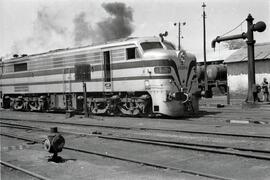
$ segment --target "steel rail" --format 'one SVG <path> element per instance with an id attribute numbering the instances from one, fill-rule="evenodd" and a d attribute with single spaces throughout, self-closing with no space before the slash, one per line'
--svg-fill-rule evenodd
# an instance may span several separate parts
<path id="1" fill-rule="evenodd" d="M 243 148 L 230 146 L 220 145 L 204 144 L 198 143 L 194 143 L 182 142 L 176 141 L 160 140 L 144 138 L 130 138 L 133 139 L 144 140 L 154 142 L 168 143 L 173 144 L 177 144 L 190 145 L 195 146 L 208 147 L 220 149 L 231 149 L 245 151 L 249 151 L 261 153 L 265 153 L 270 154 L 270 150 L 253 149 L 251 148 Z"/>
<path id="2" fill-rule="evenodd" d="M 23 172 L 31 176 L 41 180 L 51 180 L 51 179 L 38 174 L 34 172 L 32 172 L 28 170 L 22 168 L 11 164 L 7 162 L 0 160 L 0 164 L 4 165 L 5 166 L 9 167 L 13 169 L 15 169 L 19 171 Z"/>
<path id="3" fill-rule="evenodd" d="M 119 140 L 133 142 L 148 144 L 163 146 L 170 147 L 178 148 L 187 149 L 198 151 L 202 151 L 206 152 L 224 154 L 231 155 L 235 155 L 249 158 L 253 158 L 265 160 L 270 160 L 270 156 L 255 154 L 254 153 L 242 152 L 237 151 L 235 150 L 239 150 L 242 148 L 232 148 L 232 150 L 220 149 L 211 148 L 213 147 L 210 145 L 207 147 L 199 147 L 200 145 L 198 144 L 192 145 L 176 144 L 169 143 L 163 142 L 155 142 L 151 140 L 143 140 L 132 138 L 125 138 L 107 137 L 100 137 L 102 138 Z M 270 153 L 269 151 L 263 151 L 262 149 L 261 153 Z M 246 149 L 244 149 L 244 151 L 249 151 Z M 251 148 L 250 151 L 253 151 Z M 208 145 L 204 145 L 202 146 L 206 146 Z M 254 151 L 258 151 L 260 150 L 256 150 Z"/>
<path id="4" fill-rule="evenodd" d="M 2 122 L 0 121 L 1 126 L 0 127 L 16 128 L 19 129 L 32 130 L 36 129 L 37 130 L 44 131 L 48 131 L 48 129 L 40 128 L 38 127 L 25 125 L 17 124 Z"/>
<path id="5" fill-rule="evenodd" d="M 191 150 L 201 151 L 215 153 L 233 155 L 241 156 L 243 157 L 261 159 L 266 160 L 270 160 L 270 156 L 259 154 L 249 153 L 252 152 L 270 154 L 270 150 L 262 150 L 247 148 L 242 148 L 229 146 L 221 145 L 213 145 L 197 143 L 190 143 L 175 141 L 159 140 L 147 138 L 131 138 L 118 136 L 98 135 L 84 133 L 80 133 L 69 131 L 62 131 L 63 133 L 81 135 L 95 137 L 106 139 L 131 142 L 138 143 L 149 144 L 153 145 L 164 146 L 174 148 L 190 149 Z M 39 130 L 46 131 L 50 130 L 39 128 L 38 129 Z M 30 128 L 34 129 L 36 127 L 31 126 L 27 126 Z M 250 151 L 248 152 L 238 152 L 240 151 Z"/>
<path id="6" fill-rule="evenodd" d="M 238 137 L 251 138 L 270 139 L 270 136 L 262 135 L 254 135 L 256 134 L 251 135 L 234 133 L 235 134 L 230 133 L 216 132 L 203 131 L 187 130 L 170 129 L 156 128 L 139 127 L 119 126 L 106 125 L 96 124 L 92 124 L 80 123 L 76 123 L 60 121 L 54 121 L 34 120 L 19 119 L 7 118 L 0 118 L 0 120 L 22 121 L 24 121 L 32 123 L 45 123 L 52 124 L 71 125 L 80 126 L 91 127 L 95 127 L 113 129 L 133 130 L 141 130 L 158 131 L 173 132 L 182 133 L 186 133 L 210 135 L 229 136 Z"/>
<path id="7" fill-rule="evenodd" d="M 111 154 L 107 153 L 102 153 L 95 151 L 91 151 L 83 149 L 76 148 L 70 147 L 64 147 L 63 149 L 79 152 L 89 154 L 105 157 L 118 160 L 129 162 L 156 168 L 172 170 L 182 173 L 190 174 L 192 175 L 214 179 L 223 180 L 232 180 L 232 178 L 222 177 L 223 176 L 214 175 L 202 172 L 185 169 L 179 168 L 152 162 L 137 160 L 135 159 L 118 156 Z M 37 140 L 30 138 L 24 138 L 10 134 L 8 134 L 0 132 L 0 135 L 11 137 L 24 140 L 27 141 L 33 142 L 37 142 L 41 143 L 42 142 L 41 140 Z"/>

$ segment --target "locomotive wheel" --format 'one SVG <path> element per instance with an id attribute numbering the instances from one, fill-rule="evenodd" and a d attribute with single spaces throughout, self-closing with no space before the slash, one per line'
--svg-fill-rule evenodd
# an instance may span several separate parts
<path id="1" fill-rule="evenodd" d="M 119 107 L 120 112 L 125 115 L 137 115 L 141 114 L 141 113 L 138 107 L 134 106 L 133 103 L 133 102 L 129 103 L 124 103 L 121 105 Z"/>
<path id="2" fill-rule="evenodd" d="M 151 103 L 150 104 L 151 99 L 149 95 L 142 95 L 142 96 L 134 98 L 131 98 L 127 100 L 127 98 L 123 98 L 121 99 L 122 103 L 120 103 L 119 108 L 122 114 L 129 115 L 137 116 L 142 115 L 143 115 L 151 113 L 149 108 L 148 107 Z"/>
<path id="3" fill-rule="evenodd" d="M 92 102 L 90 106 L 90 112 L 93 114 L 106 114 L 107 111 L 109 107 L 110 106 L 106 103 L 108 102 Z"/>
<path id="4" fill-rule="evenodd" d="M 29 104 L 30 110 L 33 111 L 37 111 L 41 108 L 39 108 L 39 104 L 38 101 L 31 101 Z"/>
<path id="5" fill-rule="evenodd" d="M 15 99 L 13 104 L 12 102 L 12 106 L 14 110 L 23 110 L 24 104 L 22 99 Z"/>

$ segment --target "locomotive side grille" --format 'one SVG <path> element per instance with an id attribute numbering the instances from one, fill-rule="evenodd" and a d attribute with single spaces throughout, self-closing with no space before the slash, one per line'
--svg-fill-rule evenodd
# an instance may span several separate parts
<path id="1" fill-rule="evenodd" d="M 28 92 L 29 91 L 29 87 L 27 86 L 14 86 L 14 91 L 17 92 Z"/>
<path id="2" fill-rule="evenodd" d="M 54 58 L 53 61 L 53 67 L 62 67 L 63 65 L 63 63 L 64 59 L 62 58 Z"/>
<path id="3" fill-rule="evenodd" d="M 112 61 L 115 61 L 113 62 L 118 61 L 125 60 L 126 58 L 125 53 L 126 55 L 125 50 L 126 49 L 119 49 L 117 50 L 112 50 L 111 53 Z"/>

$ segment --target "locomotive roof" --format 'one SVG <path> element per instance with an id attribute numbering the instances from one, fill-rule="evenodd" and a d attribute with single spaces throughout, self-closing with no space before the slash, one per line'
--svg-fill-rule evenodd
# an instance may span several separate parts
<path id="1" fill-rule="evenodd" d="M 82 50 L 87 50 L 102 49 L 119 46 L 131 45 L 134 44 L 147 41 L 160 41 L 160 39 L 158 37 L 154 36 L 152 37 L 132 37 L 124 38 L 112 41 L 109 41 L 105 43 L 99 44 L 95 44 L 78 47 L 68 48 L 66 48 L 51 50 L 47 52 L 35 54 L 28 55 L 17 57 L 10 58 L 6 59 L 3 60 L 4 63 L 7 62 L 20 60 L 29 59 L 29 57 L 42 56 L 57 54 L 60 54 L 64 52 L 70 52 L 74 51 L 74 52 Z"/>

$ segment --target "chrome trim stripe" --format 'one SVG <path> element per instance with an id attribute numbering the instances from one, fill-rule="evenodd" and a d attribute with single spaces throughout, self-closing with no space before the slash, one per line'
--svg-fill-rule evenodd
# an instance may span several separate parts
<path id="1" fill-rule="evenodd" d="M 141 80 L 148 79 L 146 80 L 155 79 L 174 79 L 173 76 L 169 75 L 165 75 L 161 76 L 142 76 L 126 77 L 112 78 L 112 81 L 124 81 L 137 80 Z M 24 83 L 6 84 L 2 85 L 4 84 L 0 85 L 0 86 L 4 87 L 5 86 L 19 86 L 36 85 L 44 85 L 55 84 L 72 83 L 76 83 L 81 81 L 70 80 L 72 81 L 67 80 L 67 81 L 49 81 L 40 82 Z M 97 79 L 93 79 L 90 81 L 86 81 L 89 82 L 103 82 L 103 78 L 98 78 Z"/>
<path id="2" fill-rule="evenodd" d="M 178 79 L 180 79 L 179 76 L 175 62 L 172 60 L 166 60 L 162 59 L 164 60 L 148 60 L 136 61 L 117 63 L 112 64 L 112 70 L 124 69 L 149 67 L 156 66 L 169 66 L 173 67 L 178 77 Z M 3 74 L 1 77 L 2 79 L 17 78 L 30 77 L 39 76 L 54 75 L 59 74 L 63 74 L 63 72 L 68 72 L 68 69 L 72 69 L 70 73 L 74 73 L 74 68 L 60 68 L 58 69 L 50 69 L 38 71 L 20 72 L 7 74 Z M 103 68 L 102 64 L 98 65 L 93 65 L 92 68 L 93 71 L 99 71 L 103 70 Z"/>

